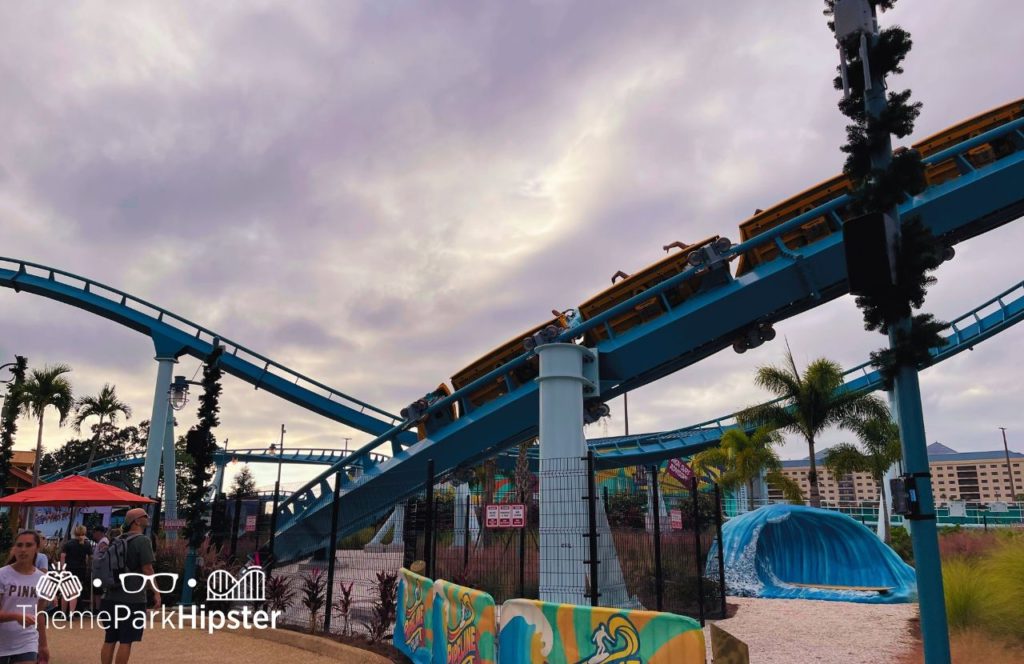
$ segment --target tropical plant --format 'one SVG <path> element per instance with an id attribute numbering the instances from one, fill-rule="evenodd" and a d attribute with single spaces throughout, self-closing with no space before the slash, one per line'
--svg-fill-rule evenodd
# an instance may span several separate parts
<path id="1" fill-rule="evenodd" d="M 42 445 L 45 411 L 50 407 L 56 408 L 58 415 L 58 425 L 63 426 L 74 405 L 73 390 L 65 375 L 71 372 L 71 368 L 64 364 L 46 365 L 42 370 L 33 369 L 30 375 L 18 390 L 17 399 L 23 414 L 38 418 L 38 427 L 36 453 L 33 475 L 33 487 L 39 484 L 40 465 L 42 454 Z M 34 525 L 34 510 L 29 508 L 27 520 L 27 528 L 32 529 Z"/>
<path id="2" fill-rule="evenodd" d="M 747 486 L 748 509 L 754 510 L 753 485 L 764 473 L 767 484 L 781 491 L 787 500 L 802 502 L 802 494 L 798 484 L 781 472 L 782 465 L 774 447 L 783 443 L 781 435 L 767 426 L 761 426 L 749 434 L 742 428 L 729 429 L 722 437 L 719 446 L 698 453 L 691 459 L 691 467 L 698 476 L 707 474 L 713 467 L 723 470 L 718 481 L 726 489 L 735 490 L 743 486 Z"/>
<path id="3" fill-rule="evenodd" d="M 325 594 L 327 581 L 326 577 L 321 569 L 315 568 L 301 576 L 302 584 L 300 589 L 301 603 L 309 612 L 309 629 L 312 634 L 316 631 L 317 617 L 326 602 Z"/>
<path id="4" fill-rule="evenodd" d="M 336 601 L 333 608 L 335 615 L 339 616 L 343 620 L 342 635 L 348 636 L 351 632 L 350 622 L 352 613 L 351 613 L 353 601 L 353 592 L 354 582 L 350 582 L 347 587 L 343 582 L 340 585 L 341 596 Z"/>
<path id="5" fill-rule="evenodd" d="M 376 643 L 384 640 L 389 634 L 395 623 L 397 603 L 397 572 L 381 572 L 376 573 L 377 581 L 373 584 L 377 594 L 372 610 L 371 618 L 367 625 L 371 641 Z"/>
<path id="6" fill-rule="evenodd" d="M 279 575 L 272 575 L 267 577 L 265 586 L 266 604 L 267 608 L 272 611 L 287 611 L 291 606 L 294 600 L 294 590 L 291 586 L 291 578 Z"/>
<path id="7" fill-rule="evenodd" d="M 824 464 L 835 478 L 839 478 L 855 472 L 865 472 L 870 474 L 881 496 L 883 489 L 884 474 L 902 457 L 898 425 L 889 417 L 884 418 L 852 419 L 846 423 L 847 428 L 854 432 L 860 442 L 863 449 L 851 443 L 840 443 L 828 449 L 824 458 Z M 884 540 L 887 544 L 891 541 L 889 517 L 887 501 L 882 501 L 882 515 L 884 527 Z"/>
<path id="8" fill-rule="evenodd" d="M 95 459 L 97 444 L 104 429 L 104 421 L 111 426 L 115 425 L 119 415 L 123 415 L 127 419 L 131 418 L 131 407 L 117 397 L 115 386 L 105 384 L 97 396 L 88 396 L 79 398 L 75 404 L 76 414 L 73 424 L 76 431 L 80 432 L 83 422 L 90 417 L 98 417 L 99 421 L 92 443 L 90 454 L 86 466 L 86 470 L 91 469 Z"/>
<path id="9" fill-rule="evenodd" d="M 820 507 L 820 499 L 815 452 L 817 439 L 823 431 L 830 427 L 844 424 L 854 419 L 880 418 L 888 415 L 887 408 L 881 400 L 874 396 L 844 390 L 842 370 L 838 364 L 825 358 L 819 358 L 810 363 L 802 374 L 797 368 L 791 351 L 787 351 L 786 358 L 787 366 L 761 366 L 755 377 L 755 384 L 778 396 L 774 401 L 749 408 L 741 414 L 741 419 L 784 432 L 800 434 L 808 444 L 810 469 L 808 475 L 810 505 Z"/>

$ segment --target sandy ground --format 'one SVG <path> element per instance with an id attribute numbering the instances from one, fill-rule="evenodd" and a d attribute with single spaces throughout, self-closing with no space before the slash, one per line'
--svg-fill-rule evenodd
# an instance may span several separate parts
<path id="1" fill-rule="evenodd" d="M 912 647 L 914 642 L 908 627 L 908 621 L 918 615 L 917 604 L 879 605 L 809 600 L 790 600 L 729 597 L 727 602 L 739 606 L 734 617 L 713 622 L 749 645 L 752 664 L 798 664 L 813 663 L 874 664 L 893 661 Z M 705 628 L 705 636 L 708 647 L 708 662 L 712 662 L 709 631 Z"/>
<path id="2" fill-rule="evenodd" d="M 142 642 L 135 644 L 132 649 L 131 661 L 146 664 L 249 664 L 253 662 L 289 662 L 300 661 L 306 664 L 365 664 L 369 661 L 383 661 L 372 655 L 355 650 L 344 652 L 332 651 L 329 657 L 267 640 L 253 638 L 242 633 L 216 632 L 212 635 L 200 630 L 146 629 Z M 63 630 L 50 629 L 49 634 L 51 664 L 97 664 L 103 639 L 102 629 L 86 629 Z"/>

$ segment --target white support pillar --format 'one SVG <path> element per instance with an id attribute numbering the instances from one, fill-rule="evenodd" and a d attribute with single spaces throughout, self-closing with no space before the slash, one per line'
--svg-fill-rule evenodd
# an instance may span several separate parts
<path id="1" fill-rule="evenodd" d="M 163 440 L 166 433 L 166 423 L 170 409 L 169 405 L 168 392 L 171 384 L 173 367 L 178 361 L 175 357 L 158 354 L 156 358 L 158 365 L 158 370 L 155 388 L 152 413 L 146 450 L 141 491 L 142 495 L 153 497 L 157 495 L 163 447 Z"/>
<path id="2" fill-rule="evenodd" d="M 452 545 L 458 547 L 464 546 L 466 539 L 467 499 L 470 498 L 470 489 L 468 483 L 461 483 L 456 486 L 454 502 L 454 529 Z M 470 541 L 475 542 L 479 535 L 479 522 L 470 504 L 468 516 Z"/>
<path id="3" fill-rule="evenodd" d="M 220 463 L 215 465 L 215 472 L 213 480 L 214 494 L 214 498 L 221 493 L 223 493 L 223 488 L 225 469 L 225 463 Z"/>
<path id="4" fill-rule="evenodd" d="M 647 487 L 647 513 L 645 519 L 645 525 L 647 533 L 653 533 L 654 529 L 654 522 L 653 518 L 654 512 L 653 498 L 650 486 Z M 663 533 L 667 528 L 666 524 L 669 524 L 669 517 L 660 486 L 657 493 L 658 501 L 657 507 L 659 514 L 659 520 Z M 649 480 L 652 482 L 658 482 L 659 478 L 657 468 L 652 479 Z"/>
<path id="5" fill-rule="evenodd" d="M 164 519 L 177 519 L 177 501 L 175 457 L 175 443 L 173 423 L 174 419 L 172 410 L 168 409 L 163 445 L 163 473 L 165 486 L 164 491 Z M 164 528 L 169 541 L 177 538 L 177 530 Z"/>
<path id="6" fill-rule="evenodd" d="M 540 359 L 539 395 L 540 497 L 540 597 L 542 601 L 561 603 L 583 603 L 586 592 L 586 565 L 588 546 L 585 536 L 588 530 L 587 506 L 584 498 L 587 494 L 586 464 L 583 459 L 587 451 L 583 430 L 583 361 L 589 350 L 579 345 L 557 343 L 541 345 L 535 348 Z"/>

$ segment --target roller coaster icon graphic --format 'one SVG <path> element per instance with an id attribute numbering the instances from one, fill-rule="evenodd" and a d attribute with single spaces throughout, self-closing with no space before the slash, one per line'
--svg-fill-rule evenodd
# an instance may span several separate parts
<path id="1" fill-rule="evenodd" d="M 265 590 L 266 574 L 260 566 L 249 566 L 240 571 L 237 578 L 233 577 L 227 570 L 215 570 L 209 576 L 207 586 L 207 601 L 226 601 L 261 602 L 266 600 Z"/>

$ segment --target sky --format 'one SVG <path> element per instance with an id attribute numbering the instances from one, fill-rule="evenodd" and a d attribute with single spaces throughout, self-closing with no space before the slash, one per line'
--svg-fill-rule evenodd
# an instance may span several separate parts
<path id="1" fill-rule="evenodd" d="M 45 3 L 3 3 L 0 14 L 0 255 L 57 267 L 132 293 L 362 400 L 395 412 L 500 343 L 605 288 L 615 270 L 633 271 L 663 257 L 662 245 L 720 234 L 736 240 L 738 224 L 752 214 L 841 171 L 845 123 L 832 82 L 838 57 L 818 1 L 657 2 L 268 2 L 255 2 L 79 3 L 55 9 Z M 909 29 L 915 46 L 891 89 L 910 87 L 924 106 L 911 142 L 1022 95 L 1024 43 L 1018 38 L 1024 7 L 1015 0 L 965 4 L 948 0 L 904 0 L 880 22 Z M 750 379 L 758 366 L 782 361 L 787 340 L 801 366 L 824 355 L 847 367 L 862 363 L 885 339 L 866 331 L 848 295 L 776 326 L 778 339 L 742 356 L 728 350 L 629 395 L 630 432 L 678 428 L 766 400 Z M 135 411 L 134 422 L 150 417 L 156 372 L 152 342 L 142 335 L 58 302 L 2 288 L 0 295 L 0 358 L 26 354 L 32 366 L 68 362 L 76 394 L 91 395 L 110 382 Z M 1024 413 L 1021 406 L 1024 329 L 1014 328 L 920 375 L 928 439 L 964 451 L 1002 448 L 998 425 L 1007 427 L 1011 448 L 1024 450 Z M 286 424 L 286 447 L 343 447 L 371 439 L 226 376 L 218 438 L 233 447 L 266 447 Z M 940 318 L 952 319 L 1023 279 L 1016 249 L 1024 245 L 1024 223 L 1015 222 L 958 246 L 956 260 L 941 267 L 925 307 Z M 610 418 L 588 428 L 588 436 L 619 435 L 624 425 L 620 398 Z M 51 450 L 75 434 L 49 416 L 44 442 Z M 25 420 L 19 432 L 18 448 L 34 445 L 36 426 Z M 806 445 L 791 437 L 782 458 L 806 457 Z M 174 373 L 196 376 L 200 362 L 185 356 Z M 285 469 L 285 485 L 302 483 L 310 469 Z M 195 421 L 192 407 L 179 413 L 179 434 Z M 255 468 L 260 485 L 272 484 L 275 468 Z M 850 439 L 844 432 L 829 432 L 824 444 Z"/>

